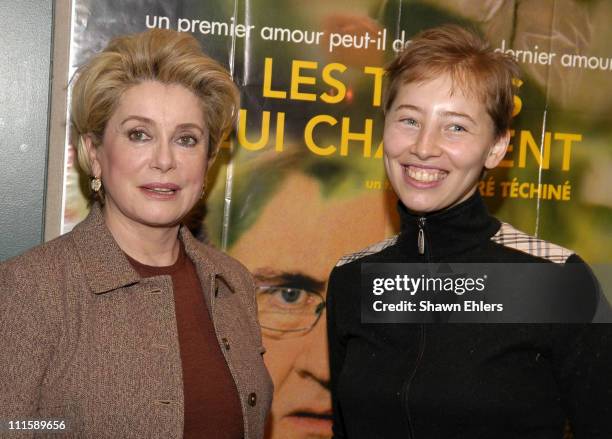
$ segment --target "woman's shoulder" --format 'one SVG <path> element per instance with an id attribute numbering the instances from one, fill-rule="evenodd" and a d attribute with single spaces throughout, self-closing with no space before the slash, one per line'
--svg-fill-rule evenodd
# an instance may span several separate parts
<path id="1" fill-rule="evenodd" d="M 350 253 L 341 257 L 336 264 L 336 267 L 340 267 L 349 264 L 357 262 L 369 262 L 369 259 L 372 259 L 372 262 L 379 257 L 384 257 L 384 252 L 397 243 L 398 237 L 400 235 L 394 235 L 384 240 L 373 244 L 372 244 L 356 252 Z"/>
<path id="2" fill-rule="evenodd" d="M 8 332 L 21 334 L 22 338 L 29 334 L 46 332 L 55 336 L 59 333 L 64 316 L 63 305 L 67 291 L 66 285 L 74 278 L 74 273 L 78 271 L 78 257 L 70 233 L 33 248 L 0 264 L 0 318 L 5 324 Z"/>
<path id="3" fill-rule="evenodd" d="M 69 232 L 52 240 L 32 248 L 21 254 L 0 263 L 0 278 L 3 282 L 8 277 L 12 277 L 22 281 L 42 279 L 46 281 L 50 280 L 58 276 L 65 268 L 79 262 L 74 243 L 71 236 L 73 232 Z"/>
<path id="4" fill-rule="evenodd" d="M 341 257 L 333 268 L 330 275 L 328 290 L 333 290 L 342 289 L 353 290 L 360 283 L 361 275 L 361 268 L 363 263 L 373 263 L 396 262 L 398 259 L 395 247 L 398 240 L 398 235 L 394 235 L 383 240 L 368 246 L 358 251 L 347 254 Z"/>
<path id="5" fill-rule="evenodd" d="M 583 321 L 602 322 L 612 322 L 612 309 L 598 279 L 589 264 L 572 250 L 551 242 L 528 234 L 503 221 L 500 228 L 496 234 L 491 237 L 491 242 L 503 256 L 492 258 L 498 262 L 507 262 L 523 264 L 539 263 L 543 262 L 551 264 L 558 268 L 551 270 L 542 267 L 539 271 L 532 266 L 531 271 L 540 275 L 538 279 L 534 279 L 533 284 L 537 286 L 544 283 L 543 279 L 552 279 L 556 285 L 556 306 L 560 308 L 563 300 L 567 301 L 567 309 L 588 309 L 587 316 Z M 522 278 L 524 273 L 515 272 L 523 268 L 514 268 L 508 272 L 517 274 L 516 278 Z M 575 294 L 561 294 L 562 291 L 574 291 Z"/>
<path id="6" fill-rule="evenodd" d="M 584 262 L 571 250 L 556 244 L 531 235 L 516 228 L 509 223 L 501 222 L 501 226 L 497 232 L 491 238 L 491 242 L 512 253 L 525 256 L 527 259 L 531 258 L 538 259 L 561 264 L 568 262 Z"/>

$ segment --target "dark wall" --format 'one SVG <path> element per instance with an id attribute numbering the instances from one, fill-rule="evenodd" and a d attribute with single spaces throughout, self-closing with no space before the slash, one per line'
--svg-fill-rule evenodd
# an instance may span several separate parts
<path id="1" fill-rule="evenodd" d="M 14 0 L 0 2 L 0 260 L 4 260 L 38 244 L 43 241 L 45 179 L 46 174 L 52 31 L 52 0 Z"/>

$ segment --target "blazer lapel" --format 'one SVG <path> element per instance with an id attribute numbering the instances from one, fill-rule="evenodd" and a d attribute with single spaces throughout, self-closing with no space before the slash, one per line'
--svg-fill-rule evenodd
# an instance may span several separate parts
<path id="1" fill-rule="evenodd" d="M 95 294 L 102 294 L 126 286 L 140 282 L 140 277 L 132 267 L 105 224 L 101 208 L 98 203 L 94 203 L 87 218 L 76 226 L 73 231 L 72 236 L 83 267 L 84 272 L 91 290 Z"/>

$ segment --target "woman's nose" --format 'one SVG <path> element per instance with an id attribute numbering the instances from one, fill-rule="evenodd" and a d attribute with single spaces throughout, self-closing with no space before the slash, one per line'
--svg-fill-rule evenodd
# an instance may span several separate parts
<path id="1" fill-rule="evenodd" d="M 438 137 L 434 129 L 427 128 L 423 128 L 419 133 L 412 147 L 412 153 L 420 159 L 424 161 L 432 157 L 436 157 L 440 155 L 441 151 Z"/>
<path id="2" fill-rule="evenodd" d="M 163 139 L 155 145 L 154 144 L 151 159 L 151 167 L 159 170 L 162 172 L 167 172 L 172 169 L 176 168 L 176 161 L 174 149 L 172 144 L 164 139 Z"/>

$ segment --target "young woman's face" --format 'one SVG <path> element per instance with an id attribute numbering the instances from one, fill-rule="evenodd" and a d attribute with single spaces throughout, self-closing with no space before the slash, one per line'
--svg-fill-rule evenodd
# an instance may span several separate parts
<path id="1" fill-rule="evenodd" d="M 98 148 L 89 147 L 94 175 L 100 177 L 105 189 L 105 212 L 113 220 L 154 227 L 172 227 L 179 223 L 201 196 L 203 183 L 207 168 L 208 130 L 204 123 L 204 118 L 199 98 L 184 86 L 153 81 L 147 81 L 131 87 L 122 94 L 117 107 L 107 124 L 101 144 Z"/>
<path id="2" fill-rule="evenodd" d="M 450 77 L 445 75 L 419 83 L 410 83 L 400 86 L 396 97 L 386 115 L 384 133 L 384 160 L 388 177 L 396 193 L 405 206 L 412 211 L 423 214 L 448 208 L 460 203 L 475 192 L 483 168 L 494 168 L 504 156 L 509 139 L 508 134 L 496 140 L 494 133 L 494 125 L 483 103 L 475 96 L 465 94 L 457 88 L 453 89 Z"/>

